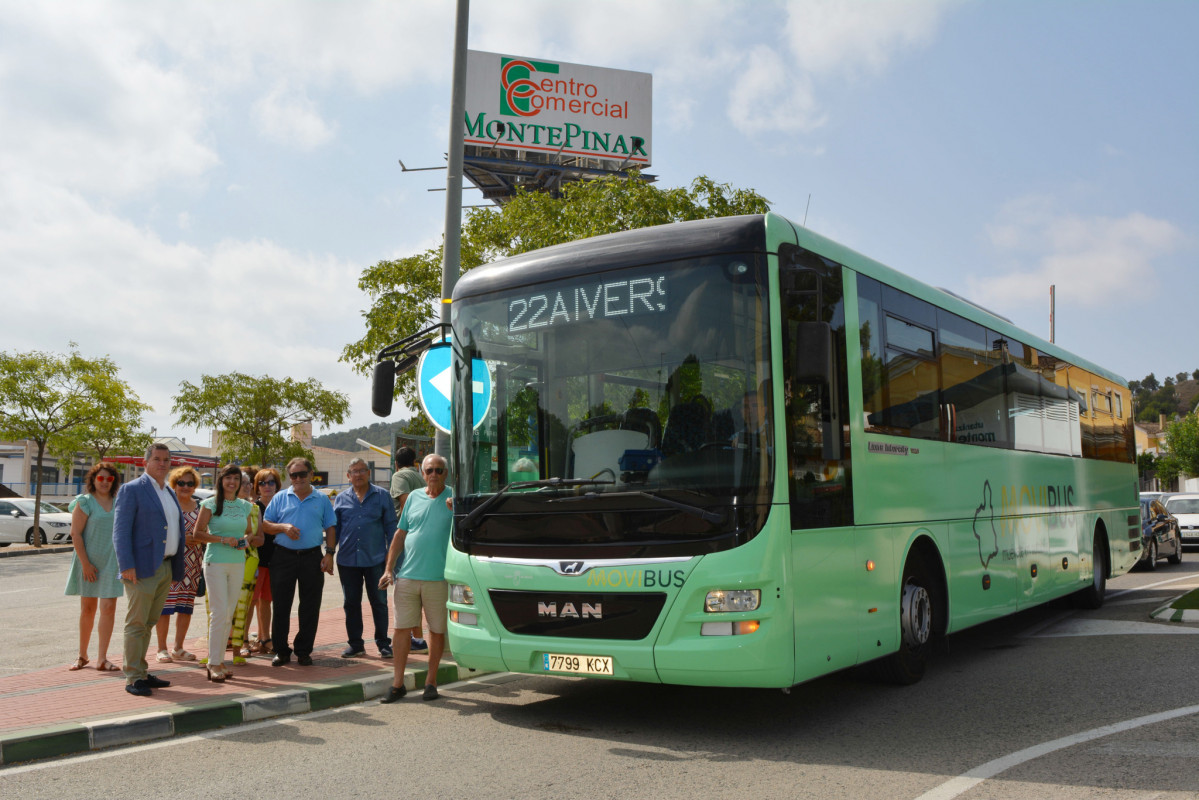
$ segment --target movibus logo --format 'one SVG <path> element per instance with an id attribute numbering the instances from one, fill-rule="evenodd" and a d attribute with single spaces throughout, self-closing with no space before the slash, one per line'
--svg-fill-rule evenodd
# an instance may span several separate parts
<path id="1" fill-rule="evenodd" d="M 624 119 L 629 117 L 628 100 L 620 101 L 603 96 L 598 85 L 573 78 L 553 78 L 547 76 L 560 74 L 560 64 L 502 57 L 500 75 L 500 116 L 535 117 L 543 111 L 577 114 Z"/>

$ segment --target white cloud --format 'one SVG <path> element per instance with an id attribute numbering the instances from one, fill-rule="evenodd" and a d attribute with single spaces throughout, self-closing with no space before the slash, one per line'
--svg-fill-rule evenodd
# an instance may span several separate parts
<path id="1" fill-rule="evenodd" d="M 805 133 L 823 126 L 829 114 L 820 98 L 820 89 L 838 78 L 858 78 L 882 73 L 896 57 L 929 44 L 934 38 L 940 22 L 953 0 L 915 0 L 911 2 L 861 2 L 857 0 L 794 0 L 785 4 L 786 18 L 777 45 L 762 44 L 752 48 L 737 69 L 737 77 L 730 92 L 728 112 L 733 124 L 746 134 L 773 132 Z"/>
<path id="2" fill-rule="evenodd" d="M 970 293 L 985 304 L 1018 303 L 1043 299 L 1050 285 L 1056 285 L 1059 298 L 1084 307 L 1102 307 L 1151 297 L 1160 289 L 1154 262 L 1176 252 L 1186 243 L 1184 233 L 1172 223 L 1136 211 L 1119 218 L 1097 216 L 1085 217 L 1061 211 L 1050 197 L 1030 197 L 1011 202 L 987 230 L 992 244 L 1009 265 L 1002 274 L 970 280 Z"/>
<path id="3" fill-rule="evenodd" d="M 330 140 L 334 134 L 334 127 L 324 121 L 313 103 L 304 92 L 279 87 L 255 102 L 252 114 L 260 133 L 268 140 L 304 151 L 312 150 Z"/>

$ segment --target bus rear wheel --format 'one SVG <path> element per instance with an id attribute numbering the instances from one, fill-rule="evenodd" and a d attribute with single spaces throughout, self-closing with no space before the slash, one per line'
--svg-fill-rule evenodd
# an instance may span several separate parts
<path id="1" fill-rule="evenodd" d="M 925 673 L 934 637 L 937 605 L 940 601 L 931 571 L 922 559 L 912 557 L 905 566 L 900 599 L 900 642 L 898 651 L 878 662 L 879 673 L 885 681 L 898 685 L 910 685 L 919 681 Z"/>

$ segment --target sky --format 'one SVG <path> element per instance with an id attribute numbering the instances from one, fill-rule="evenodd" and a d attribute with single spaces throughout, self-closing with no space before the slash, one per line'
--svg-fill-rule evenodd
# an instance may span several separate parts
<path id="1" fill-rule="evenodd" d="M 1048 339 L 1050 284 L 1056 285 L 1056 342 L 1130 380 L 1199 369 L 1199 339 L 1193 325 L 1199 288 L 1199 1 L 1011 0 L 1005 2 L 818 0 L 591 0 L 474 0 L 469 29 L 469 48 L 653 74 L 653 166 L 660 187 L 687 185 L 698 175 L 760 192 L 782 214 L 885 264 L 974 300 Z M 440 243 L 445 208 L 444 172 L 401 172 L 398 159 L 410 166 L 442 166 L 448 142 L 454 3 L 443 0 L 84 2 L 0 0 L 0 285 L 5 295 L 0 350 L 109 355 L 151 411 L 145 424 L 207 445 L 208 434 L 177 425 L 170 411 L 181 382 L 232 371 L 318 381 L 350 397 L 351 415 L 336 431 L 372 423 L 369 380 L 338 360 L 343 346 L 362 337 L 367 297 L 356 287 L 360 273 L 378 261 L 415 254 Z"/>

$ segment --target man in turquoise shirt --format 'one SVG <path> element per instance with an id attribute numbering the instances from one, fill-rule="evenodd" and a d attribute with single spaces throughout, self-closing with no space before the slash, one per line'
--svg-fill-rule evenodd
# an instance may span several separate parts
<path id="1" fill-rule="evenodd" d="M 262 530 L 268 534 L 275 534 L 275 550 L 272 556 L 270 574 L 273 613 L 272 638 L 276 651 L 272 666 L 281 666 L 290 662 L 293 649 L 301 666 L 309 666 L 319 619 L 325 573 L 333 573 L 333 554 L 336 550 L 334 510 L 328 497 L 311 486 L 312 466 L 306 458 L 298 457 L 287 464 L 287 473 L 292 483 L 287 490 L 276 494 L 264 512 Z M 299 592 L 298 629 L 294 641 L 289 644 L 291 611 L 297 588 Z M 328 549 L 325 555 L 321 554 L 322 540 Z"/>
<path id="2" fill-rule="evenodd" d="M 422 608 L 429 627 L 429 661 L 423 700 L 437 700 L 436 675 L 446 642 L 448 586 L 444 574 L 453 517 L 451 502 L 452 490 L 447 487 L 447 461 L 439 455 L 429 454 L 421 464 L 426 487 L 410 494 L 400 517 L 397 530 L 388 551 L 385 569 L 379 583 L 380 589 L 395 582 L 394 598 L 395 610 L 393 685 L 383 703 L 392 703 L 405 695 L 404 676 L 410 643 L 404 631 L 420 624 Z M 393 582 L 392 573 L 402 550 L 405 560 Z"/>

